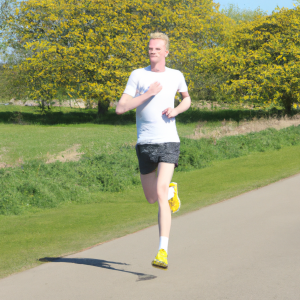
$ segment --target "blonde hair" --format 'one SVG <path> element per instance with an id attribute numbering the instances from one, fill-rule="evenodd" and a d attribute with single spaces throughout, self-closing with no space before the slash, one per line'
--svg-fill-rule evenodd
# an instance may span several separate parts
<path id="1" fill-rule="evenodd" d="M 151 33 L 150 36 L 150 40 L 153 39 L 160 39 L 165 41 L 165 44 L 166 50 L 170 51 L 169 50 L 169 39 L 167 35 L 163 33 L 159 32 L 154 32 L 156 33 Z"/>

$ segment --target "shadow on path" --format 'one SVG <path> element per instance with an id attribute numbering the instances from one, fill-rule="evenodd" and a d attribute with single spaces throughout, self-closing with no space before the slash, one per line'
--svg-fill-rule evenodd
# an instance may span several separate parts
<path id="1" fill-rule="evenodd" d="M 51 257 L 46 257 L 38 259 L 41 262 L 58 262 L 71 263 L 85 265 L 98 267 L 107 269 L 117 271 L 128 273 L 135 275 L 139 276 L 138 277 L 137 281 L 141 281 L 150 280 L 157 278 L 157 276 L 141 273 L 129 271 L 123 269 L 119 269 L 112 266 L 111 265 L 111 264 L 118 265 L 124 265 L 128 266 L 129 264 L 111 261 L 101 260 L 102 259 L 81 258 L 71 258 Z"/>

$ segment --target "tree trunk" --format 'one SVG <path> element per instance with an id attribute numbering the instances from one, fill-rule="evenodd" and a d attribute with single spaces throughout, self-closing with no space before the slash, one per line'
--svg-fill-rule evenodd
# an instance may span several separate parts
<path id="1" fill-rule="evenodd" d="M 291 115 L 292 109 L 292 102 L 293 102 L 291 97 L 286 96 L 283 100 L 284 105 L 285 109 L 285 113 L 288 115 Z"/>
<path id="2" fill-rule="evenodd" d="M 106 113 L 108 111 L 109 105 L 109 100 L 98 100 L 98 115 L 102 115 Z"/>
<path id="3" fill-rule="evenodd" d="M 45 100 L 41 100 L 41 108 L 43 112 L 45 109 Z"/>

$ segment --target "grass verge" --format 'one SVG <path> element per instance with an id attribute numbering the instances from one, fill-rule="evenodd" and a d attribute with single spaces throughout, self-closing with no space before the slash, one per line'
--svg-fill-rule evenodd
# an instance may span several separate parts
<path id="1" fill-rule="evenodd" d="M 95 142 L 98 146 L 91 150 L 86 150 L 81 160 L 67 163 L 58 162 L 49 164 L 44 163 L 39 160 L 33 160 L 14 168 L 0 168 L 0 184 L 2 188 L 0 192 L 0 215 L 19 214 L 42 208 L 53 208 L 65 203 L 82 203 L 100 202 L 93 199 L 92 195 L 98 192 L 120 192 L 126 189 L 131 189 L 140 184 L 138 164 L 135 153 L 134 144 L 115 144 L 103 151 L 99 143 Z M 279 130 L 270 129 L 245 135 L 224 137 L 218 140 L 210 139 L 193 140 L 185 138 L 181 138 L 179 171 L 188 171 L 205 168 L 211 165 L 213 161 L 219 161 L 248 155 L 251 153 L 282 149 L 284 146 L 300 145 L 300 126 L 292 127 Z M 99 133 L 103 132 L 107 125 L 103 129 L 98 128 Z"/>
<path id="2" fill-rule="evenodd" d="M 40 264 L 39 259 L 44 257 L 59 256 L 78 251 L 89 246 L 128 234 L 156 223 L 157 205 L 148 205 L 144 199 L 141 188 L 134 188 L 119 193 L 97 192 L 92 197 L 103 199 L 99 202 L 90 204 L 74 204 L 57 208 L 16 216 L 0 216 L 0 277 L 4 277 Z M 189 172 L 179 172 L 175 174 L 173 179 L 179 183 L 180 195 L 183 203 L 182 208 L 178 215 L 206 206 L 268 184 L 300 172 L 300 146 L 284 147 L 279 150 L 260 153 L 254 153 L 243 157 L 214 162 L 212 166 L 202 169 Z"/>

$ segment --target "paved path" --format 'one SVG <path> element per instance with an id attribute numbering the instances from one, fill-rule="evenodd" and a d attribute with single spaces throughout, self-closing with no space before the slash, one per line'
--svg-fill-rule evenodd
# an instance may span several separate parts
<path id="1" fill-rule="evenodd" d="M 152 227 L 87 250 L 0 280 L 0 300 L 49 299 L 53 300 L 100 299 L 158 299 L 243 300 L 274 300 L 300 300 L 300 174 L 294 176 L 271 185 L 185 215 L 174 219 L 169 249 L 169 271 L 155 270 L 150 264 L 157 249 L 157 227 Z"/>

